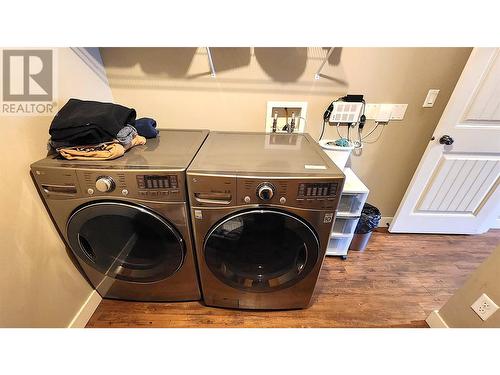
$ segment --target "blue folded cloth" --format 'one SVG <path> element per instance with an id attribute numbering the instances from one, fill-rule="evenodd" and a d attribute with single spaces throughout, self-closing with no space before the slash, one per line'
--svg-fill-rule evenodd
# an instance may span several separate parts
<path id="1" fill-rule="evenodd" d="M 134 127 L 130 125 L 127 125 L 121 129 L 118 133 L 117 136 L 117 140 L 126 148 L 128 148 L 131 144 L 133 139 L 138 133 L 138 131 Z"/>
<path id="2" fill-rule="evenodd" d="M 146 138 L 154 138 L 158 135 L 159 131 L 159 130 L 155 129 L 157 124 L 155 120 L 150 118 L 139 118 L 141 119 L 136 119 L 135 124 L 136 125 L 134 125 L 137 130 L 138 134 L 145 137 Z"/>

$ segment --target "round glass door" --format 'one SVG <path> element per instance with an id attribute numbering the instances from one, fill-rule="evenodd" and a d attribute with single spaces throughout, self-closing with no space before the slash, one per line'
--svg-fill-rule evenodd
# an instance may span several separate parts
<path id="1" fill-rule="evenodd" d="M 276 210 L 252 210 L 230 216 L 214 226 L 207 236 L 204 245 L 205 260 L 209 268 L 217 278 L 226 284 L 239 289 L 258 292 L 272 291 L 288 287 L 296 283 L 307 275 L 317 262 L 319 250 L 319 244 L 316 234 L 307 224 L 295 216 Z"/>
<path id="2" fill-rule="evenodd" d="M 112 202 L 101 202 L 84 206 L 73 213 L 68 222 L 67 229 L 68 238 L 71 249 L 78 257 L 97 270 L 110 277 L 127 281 L 142 282 L 151 282 L 163 279 L 175 273 L 181 266 L 184 260 L 185 248 L 183 240 L 175 228 L 163 218 L 144 208 L 124 203 Z"/>

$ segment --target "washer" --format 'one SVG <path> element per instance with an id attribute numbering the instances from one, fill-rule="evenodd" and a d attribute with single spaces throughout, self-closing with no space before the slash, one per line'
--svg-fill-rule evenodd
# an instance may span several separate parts
<path id="1" fill-rule="evenodd" d="M 307 307 L 310 303 L 324 257 L 345 176 L 308 134 L 280 134 L 211 132 L 204 144 L 187 171 L 195 245 L 204 300 L 207 305 L 232 308 L 251 309 L 291 309 Z"/>
<path id="2" fill-rule="evenodd" d="M 118 159 L 107 161 L 72 161 L 50 156 L 31 165 L 31 170 L 41 195 L 56 226 L 90 282 L 103 298 L 146 301 L 200 300 L 200 293 L 190 227 L 187 197 L 185 171 L 207 136 L 209 131 L 199 130 L 161 130 L 157 138 L 148 140 L 146 145 L 134 147 Z"/>

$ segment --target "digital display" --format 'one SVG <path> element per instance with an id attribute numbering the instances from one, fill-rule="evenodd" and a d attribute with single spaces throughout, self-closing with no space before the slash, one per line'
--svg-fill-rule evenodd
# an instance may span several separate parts
<path id="1" fill-rule="evenodd" d="M 301 197 L 332 197 L 336 196 L 337 190 L 337 183 L 303 183 L 299 185 L 298 196 Z"/>
<path id="2" fill-rule="evenodd" d="M 174 189 L 178 188 L 177 176 L 173 175 L 164 176 L 156 175 L 138 175 L 137 180 L 138 188 L 143 189 Z"/>

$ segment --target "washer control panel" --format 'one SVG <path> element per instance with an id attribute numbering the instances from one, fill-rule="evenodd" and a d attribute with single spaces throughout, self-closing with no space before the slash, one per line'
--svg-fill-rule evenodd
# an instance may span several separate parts
<path id="1" fill-rule="evenodd" d="M 106 171 L 106 174 L 102 174 L 103 171 L 85 170 L 77 170 L 76 173 L 80 187 L 80 190 L 84 196 L 123 197 L 141 199 L 151 201 L 186 201 L 185 190 L 180 188 L 185 182 L 182 173 L 175 174 L 158 172 L 149 174 L 145 174 L 138 171 Z"/>
<path id="2" fill-rule="evenodd" d="M 227 176 L 219 176 L 188 173 L 187 183 L 192 207 L 218 207 L 268 205 L 309 209 L 335 209 L 338 203 L 339 195 L 343 182 L 343 178 L 278 178 Z"/>
<path id="3" fill-rule="evenodd" d="M 237 178 L 237 203 L 245 205 L 254 204 L 270 204 L 282 206 L 316 209 L 335 208 L 338 200 L 338 191 L 342 184 L 342 180 L 330 179 L 320 179 L 316 180 L 300 179 L 266 179 L 244 178 Z"/>
<path id="4" fill-rule="evenodd" d="M 338 187 L 338 183 L 332 182 L 325 183 L 300 183 L 298 189 L 297 197 L 300 198 L 327 197 L 336 197 Z"/>

